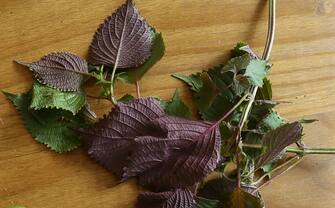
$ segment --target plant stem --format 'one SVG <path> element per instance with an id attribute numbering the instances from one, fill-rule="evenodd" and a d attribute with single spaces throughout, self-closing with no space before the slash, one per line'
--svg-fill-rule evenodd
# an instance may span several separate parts
<path id="1" fill-rule="evenodd" d="M 287 153 L 293 153 L 305 155 L 306 154 L 335 154 L 335 148 L 303 148 L 291 147 L 287 147 L 286 150 Z M 241 146 L 249 148 L 261 149 L 264 146 L 257 144 L 247 144 L 245 143 Z"/>
<path id="2" fill-rule="evenodd" d="M 298 155 L 297 155 L 293 157 L 288 160 L 282 164 L 281 164 L 273 169 L 272 171 L 263 175 L 256 181 L 252 183 L 252 185 L 256 185 L 260 183 L 262 181 L 267 177 L 273 174 L 273 172 L 275 172 L 281 169 L 291 163 L 292 163 L 292 161 L 302 158 Z"/>
<path id="3" fill-rule="evenodd" d="M 136 81 L 136 90 L 137 98 L 140 98 L 141 97 L 140 92 L 140 86 L 139 81 Z"/>
<path id="4" fill-rule="evenodd" d="M 269 0 L 269 10 L 267 38 L 264 51 L 262 57 L 262 59 L 267 60 L 269 59 L 273 44 L 274 40 L 275 32 L 275 16 L 276 0 Z M 241 141 L 241 133 L 247 119 L 249 115 L 256 96 L 258 90 L 258 86 L 254 86 L 250 89 L 251 93 L 250 92 L 251 96 L 247 105 L 244 109 L 238 126 L 238 130 L 236 138 L 236 145 L 237 147 L 236 152 L 236 156 L 237 160 L 236 161 L 237 169 L 238 171 L 239 169 L 239 156 L 240 154 L 239 145 Z M 239 171 L 237 173 L 237 187 L 241 187 L 240 173 Z"/>
<path id="5" fill-rule="evenodd" d="M 114 87 L 115 75 L 117 67 L 117 59 L 113 68 L 113 69 L 110 80 L 111 80 L 110 90 L 111 94 L 111 100 L 115 106 L 117 103 L 117 101 L 114 94 Z"/>
<path id="6" fill-rule="evenodd" d="M 215 123 L 214 124 L 213 126 L 215 127 L 221 124 L 221 122 L 225 120 L 228 116 L 236 110 L 236 108 L 240 106 L 249 96 L 249 95 L 247 92 L 231 109 L 224 115 Z"/>
<path id="7" fill-rule="evenodd" d="M 252 192 L 254 194 L 258 192 L 256 191 L 258 191 L 269 184 L 276 178 L 280 177 L 281 176 L 293 168 L 302 161 L 302 157 L 301 157 L 297 155 L 297 156 L 294 157 L 290 159 L 290 163 L 291 162 L 294 160 L 292 159 L 297 160 L 295 162 L 283 171 L 281 172 L 277 175 L 276 175 L 271 179 L 267 181 L 261 185 L 256 189 Z"/>
<path id="8" fill-rule="evenodd" d="M 301 149 L 293 147 L 288 147 L 286 150 L 286 152 L 292 153 L 303 154 L 301 155 L 310 154 L 335 154 L 335 148 L 305 148 Z"/>
<path id="9" fill-rule="evenodd" d="M 267 38 L 264 51 L 262 57 L 262 59 L 267 60 L 269 60 L 270 55 L 274 41 L 276 16 L 275 17 L 276 0 L 270 0 L 269 3 L 269 16 L 268 27 Z M 244 111 L 243 112 L 242 117 L 239 124 L 239 128 L 242 129 L 248 117 L 250 112 L 258 90 L 258 86 L 253 86 L 251 89 L 251 97 Z"/>

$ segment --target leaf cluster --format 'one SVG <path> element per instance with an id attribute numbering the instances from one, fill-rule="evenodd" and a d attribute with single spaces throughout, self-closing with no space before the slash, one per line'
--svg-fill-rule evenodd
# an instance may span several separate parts
<path id="1" fill-rule="evenodd" d="M 133 84 L 140 80 L 145 73 L 158 61 L 163 57 L 165 49 L 163 39 L 161 34 L 156 32 L 155 29 L 148 25 L 134 6 L 132 1 L 128 0 L 111 16 L 106 18 L 103 24 L 97 29 L 89 49 L 89 62 L 74 54 L 67 52 L 55 52 L 48 54 L 37 61 L 31 63 L 20 61 L 16 61 L 17 63 L 27 67 L 32 71 L 36 79 L 31 90 L 27 93 L 15 95 L 10 93 L 4 92 L 7 97 L 20 112 L 29 131 L 35 139 L 49 147 L 53 150 L 59 152 L 64 152 L 72 150 L 80 146 L 81 142 L 73 129 L 90 124 L 96 120 L 96 115 L 90 110 L 83 84 L 90 78 L 94 78 L 97 85 L 101 86 L 100 98 L 106 98 L 114 101 L 114 85 L 116 78 L 124 82 Z M 128 102 L 135 98 L 131 95 L 128 93 L 114 102 Z M 166 104 L 168 111 L 173 111 L 173 106 L 182 104 L 174 101 Z M 119 72 L 111 71 L 109 67 L 113 67 Z M 117 18 L 121 19 L 115 25 L 114 22 Z M 109 80 L 107 79 L 113 76 L 117 75 Z"/>
<path id="2" fill-rule="evenodd" d="M 27 128 L 34 138 L 57 152 L 64 152 L 72 150 L 84 143 L 89 155 L 123 180 L 136 176 L 140 185 L 146 187 L 149 191 L 140 193 L 137 204 L 138 208 L 205 208 L 264 207 L 260 189 L 265 179 L 269 179 L 285 163 L 287 146 L 297 143 L 302 148 L 302 123 L 314 122 L 314 120 L 304 120 L 293 122 L 286 122 L 274 109 L 280 102 L 273 101 L 271 82 L 266 77 L 272 66 L 268 61 L 260 59 L 246 43 L 238 43 L 232 51 L 232 56 L 228 62 L 201 72 L 189 75 L 175 74 L 174 77 L 186 83 L 192 94 L 192 101 L 201 119 L 195 120 L 187 105 L 182 101 L 178 88 L 170 101 L 165 101 L 158 98 L 139 98 L 139 81 L 164 55 L 165 47 L 162 35 L 146 22 L 131 0 L 128 0 L 110 16 L 106 18 L 96 31 L 89 49 L 89 62 L 69 52 L 51 53 L 32 63 L 17 61 L 31 70 L 37 79 L 29 92 L 21 94 L 4 93 L 21 114 Z M 83 84 L 91 77 L 102 88 L 99 97 L 110 100 L 115 106 L 108 114 L 98 120 L 89 105 Z M 117 80 L 130 84 L 136 84 L 138 99 L 128 93 L 116 99 L 114 87 Z M 251 93 L 254 88 L 259 88 L 256 95 Z M 207 180 L 209 174 L 218 176 Z M 251 102 L 252 106 L 250 112 L 248 107 Z"/>
<path id="3" fill-rule="evenodd" d="M 201 187 L 198 192 L 197 206 L 200 208 L 205 207 L 264 207 L 262 199 L 257 187 L 261 185 L 258 180 L 263 173 L 267 174 L 273 170 L 273 168 L 280 165 L 280 161 L 278 159 L 283 157 L 287 146 L 300 141 L 302 136 L 302 126 L 299 121 L 290 123 L 281 117 L 274 109 L 278 102 L 272 101 L 272 93 L 271 82 L 265 77 L 271 67 L 270 63 L 257 57 L 248 45 L 239 42 L 234 49 L 230 60 L 225 64 L 195 74 L 187 75 L 175 74 L 174 77 L 185 82 L 188 86 L 193 96 L 193 101 L 202 119 L 209 121 L 217 121 L 223 117 L 227 118 L 220 123 L 220 128 L 222 140 L 221 151 L 221 155 L 223 159 L 217 167 L 216 172 L 220 173 L 221 177 L 208 182 L 203 182 Z M 248 103 L 248 99 L 251 99 L 251 89 L 256 86 L 260 87 L 252 107 L 245 125 L 240 126 L 243 113 Z M 235 164 L 236 169 L 227 171 L 227 164 Z M 237 175 L 240 175 L 240 181 L 236 181 Z M 232 107 L 235 111 L 231 112 Z M 238 183 L 242 189 L 237 186 Z"/>

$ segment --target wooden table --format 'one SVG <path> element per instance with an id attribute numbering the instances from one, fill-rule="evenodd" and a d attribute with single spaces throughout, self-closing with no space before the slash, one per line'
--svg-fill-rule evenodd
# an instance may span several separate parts
<path id="1" fill-rule="evenodd" d="M 32 208 L 132 208 L 136 198 L 138 189 L 133 180 L 116 186 L 117 179 L 111 174 L 91 160 L 81 149 L 65 154 L 54 153 L 32 139 L 18 114 L 3 95 L 0 95 L 0 208 L 13 204 L 20 204 Z M 272 79 L 275 99 L 285 100 L 293 103 L 281 105 L 277 110 L 286 118 L 316 118 L 321 121 L 305 127 L 305 140 L 308 145 L 322 147 L 335 146 L 335 0 L 279 0 L 278 5 L 278 18 L 276 39 L 272 55 L 273 68 L 270 77 Z M 175 72 L 187 74 L 214 66 L 227 60 L 229 51 L 238 40 L 248 41 L 258 53 L 262 52 L 266 34 L 267 6 L 265 0 L 170 0 L 137 0 L 136 4 L 148 21 L 164 34 L 167 49 L 166 56 L 141 81 L 142 95 L 156 95 L 166 99 L 170 97 L 176 88 L 182 88 L 183 97 L 189 102 L 190 94 L 182 83 L 168 76 Z M 37 60 L 50 51 L 70 51 L 85 57 L 94 31 L 104 18 L 121 4 L 123 0 L 73 0 L 0 0 L 0 88 L 12 92 L 23 92 L 29 89 L 33 81 L 31 73 L 23 68 L 12 63 L 14 59 L 30 61 Z M 335 156 L 315 156 L 309 155 L 299 166 L 264 189 L 263 195 L 269 208 L 328 208 L 335 207 Z M 95 100 L 89 100 L 100 116 L 111 109 L 107 101 L 99 103 Z M 126 92 L 134 93 L 134 86 L 119 84 L 117 90 L 120 95 Z M 91 94 L 97 93 L 97 88 L 92 87 L 88 89 Z"/>

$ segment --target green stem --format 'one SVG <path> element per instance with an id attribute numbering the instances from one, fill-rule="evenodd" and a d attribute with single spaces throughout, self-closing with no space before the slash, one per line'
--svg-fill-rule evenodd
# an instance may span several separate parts
<path id="1" fill-rule="evenodd" d="M 306 154 L 335 154 L 335 148 L 303 148 L 291 147 L 287 147 L 286 150 L 287 153 L 293 153 L 305 155 Z M 260 149 L 264 146 L 257 144 L 250 144 L 242 143 L 243 147 L 258 149 Z"/>
<path id="2" fill-rule="evenodd" d="M 286 150 L 286 152 L 292 153 L 303 154 L 303 155 L 306 154 L 335 154 L 335 148 L 305 148 L 301 149 L 293 147 L 288 147 Z"/>
<path id="3" fill-rule="evenodd" d="M 222 123 L 220 122 L 223 122 L 229 115 L 235 111 L 237 107 L 238 107 L 249 97 L 249 93 L 246 93 L 231 109 L 216 122 L 214 124 L 211 129 L 216 127 Z"/>
<path id="4" fill-rule="evenodd" d="M 117 103 L 117 101 L 114 94 L 114 86 L 115 82 L 114 84 L 115 79 L 115 75 L 117 67 L 117 61 L 116 61 L 114 66 L 113 69 L 111 76 L 111 80 L 110 78 L 111 82 L 110 88 L 111 96 L 111 100 L 115 106 Z"/>
<path id="5" fill-rule="evenodd" d="M 79 71 L 76 71 L 75 73 L 86 76 L 89 76 L 97 79 L 97 77 L 93 74 Z"/>

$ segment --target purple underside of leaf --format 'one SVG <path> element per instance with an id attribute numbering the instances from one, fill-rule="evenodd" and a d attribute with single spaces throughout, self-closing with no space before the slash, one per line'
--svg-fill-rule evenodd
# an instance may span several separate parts
<path id="1" fill-rule="evenodd" d="M 257 162 L 256 167 L 258 168 L 272 161 L 288 146 L 300 140 L 302 135 L 302 132 L 303 128 L 300 122 L 292 122 L 294 123 L 289 123 L 281 126 L 276 129 L 269 132 L 263 137 L 263 143 L 266 147 L 266 151 L 264 155 L 260 157 L 258 161 Z"/>
<path id="2" fill-rule="evenodd" d="M 211 124 L 203 122 L 184 119 L 169 116 L 165 116 L 153 121 L 154 125 L 158 127 L 166 133 L 165 137 L 138 137 L 135 141 L 136 145 L 127 165 L 124 170 L 123 178 L 128 178 L 134 176 L 138 176 L 140 184 L 147 185 L 156 189 L 161 189 L 175 187 L 185 187 L 190 186 L 199 181 L 209 173 L 215 169 L 220 157 L 219 153 L 221 137 L 218 128 L 211 129 Z"/>
<path id="3" fill-rule="evenodd" d="M 111 67 L 115 65 L 119 68 L 127 68 L 136 67 L 144 63 L 149 58 L 151 54 L 152 38 L 150 26 L 146 22 L 140 15 L 138 11 L 134 6 L 131 0 L 129 0 L 124 4 L 114 13 L 103 22 L 97 30 L 95 34 L 89 50 L 89 59 L 91 64 L 96 65 L 105 65 Z"/>
<path id="4" fill-rule="evenodd" d="M 81 85 L 84 80 L 82 73 L 88 73 L 88 66 L 86 61 L 75 55 L 67 52 L 58 52 L 56 53 L 51 53 L 41 58 L 41 60 L 31 63 L 27 63 L 18 61 L 16 62 L 20 64 L 29 67 L 30 70 L 33 71 L 36 78 L 38 80 L 42 83 L 54 88 L 64 91 L 75 91 L 79 90 Z"/>
<path id="5" fill-rule="evenodd" d="M 110 114 L 99 121 L 92 128 L 80 129 L 80 135 L 85 139 L 89 154 L 108 169 L 115 173 L 116 175 L 121 176 L 122 170 L 133 147 L 134 143 L 134 138 L 137 136 L 152 135 L 158 135 L 155 131 L 148 126 L 151 120 L 158 118 L 165 114 L 158 101 L 152 98 L 141 99 L 124 104 L 120 103 L 117 107 L 114 108 Z"/>
<path id="6" fill-rule="evenodd" d="M 156 190 L 169 189 L 173 187 L 188 187 L 199 181 L 209 173 L 215 169 L 220 157 L 219 154 L 221 138 L 218 127 L 214 126 L 210 123 L 167 116 L 157 100 L 152 98 L 135 99 L 127 104 L 120 104 L 107 116 L 106 116 L 91 128 L 78 130 L 85 139 L 89 154 L 108 169 L 124 179 L 132 177 L 138 177 L 140 183 L 155 188 Z"/>
<path id="7" fill-rule="evenodd" d="M 187 189 L 175 189 L 177 190 L 157 193 L 149 192 L 144 192 L 139 195 L 138 198 L 137 208 L 192 208 L 195 206 L 195 202 L 193 194 Z"/>

